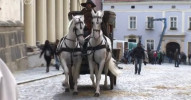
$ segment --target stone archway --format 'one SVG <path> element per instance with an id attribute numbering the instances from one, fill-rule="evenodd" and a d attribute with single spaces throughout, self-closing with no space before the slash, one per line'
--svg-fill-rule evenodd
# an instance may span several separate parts
<path id="1" fill-rule="evenodd" d="M 176 42 L 169 42 L 168 44 L 167 42 L 166 49 L 166 55 L 169 56 L 173 56 L 174 52 L 175 54 L 175 52 L 177 48 L 180 52 L 180 48 L 181 49 L 179 44 Z"/>

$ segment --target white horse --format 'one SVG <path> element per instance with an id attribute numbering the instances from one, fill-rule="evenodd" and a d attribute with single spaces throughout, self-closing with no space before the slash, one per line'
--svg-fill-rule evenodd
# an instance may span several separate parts
<path id="1" fill-rule="evenodd" d="M 94 96 L 98 97 L 100 94 L 100 88 L 99 83 L 100 85 L 101 75 L 104 68 L 105 75 L 105 79 L 104 86 L 107 86 L 107 79 L 108 69 L 116 76 L 120 73 L 119 69 L 116 66 L 112 57 L 112 51 L 111 42 L 109 38 L 105 36 L 104 35 L 101 29 L 102 18 L 105 12 L 99 11 L 98 10 L 96 14 L 92 9 L 92 14 L 93 18 L 92 23 L 93 25 L 92 32 L 90 35 L 90 39 L 88 43 L 88 49 L 87 53 L 89 54 L 88 57 L 89 66 L 90 70 L 90 77 L 92 81 L 93 85 L 96 89 L 95 95 Z M 94 69 L 95 71 L 96 80 L 96 84 L 95 86 L 94 77 Z"/>
<path id="2" fill-rule="evenodd" d="M 78 15 L 76 16 L 71 16 L 73 17 L 69 24 L 69 33 L 64 36 L 61 40 L 57 47 L 57 51 L 59 52 L 59 57 L 61 61 L 62 67 L 64 71 L 65 75 L 65 80 L 62 84 L 66 86 L 66 89 L 70 89 L 70 87 L 73 87 L 73 86 L 70 86 L 69 81 L 69 75 L 72 75 L 73 79 L 74 85 L 74 90 L 73 94 L 76 95 L 78 94 L 77 85 L 77 80 L 79 76 L 80 68 L 82 60 L 81 52 L 82 48 L 81 47 L 84 43 L 84 39 L 83 35 L 84 31 L 83 30 L 85 25 L 84 22 L 84 16 Z"/>

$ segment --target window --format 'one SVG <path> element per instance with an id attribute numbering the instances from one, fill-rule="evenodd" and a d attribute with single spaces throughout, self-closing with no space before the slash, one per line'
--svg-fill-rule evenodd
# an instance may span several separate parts
<path id="1" fill-rule="evenodd" d="M 147 45 L 145 46 L 147 46 L 147 50 L 154 50 L 154 40 L 148 40 L 146 41 Z"/>
<path id="2" fill-rule="evenodd" d="M 114 6 L 111 6 L 111 9 L 114 9 Z"/>
<path id="3" fill-rule="evenodd" d="M 134 9 L 135 8 L 134 4 L 132 7 L 131 5 L 131 9 Z"/>
<path id="4" fill-rule="evenodd" d="M 191 17 L 189 17 L 189 30 L 191 30 Z"/>
<path id="5" fill-rule="evenodd" d="M 177 30 L 177 18 L 175 17 L 170 17 L 170 30 Z"/>
<path id="6" fill-rule="evenodd" d="M 154 6 L 149 6 L 150 9 L 154 8 L 152 7 Z"/>
<path id="7" fill-rule="evenodd" d="M 136 17 L 132 16 L 130 17 L 130 21 L 129 25 L 130 27 L 128 28 L 132 29 L 136 29 Z"/>
<path id="8" fill-rule="evenodd" d="M 153 29 L 154 25 L 153 23 L 155 22 L 151 21 L 155 18 L 151 17 L 147 17 L 146 28 L 147 29 Z"/>

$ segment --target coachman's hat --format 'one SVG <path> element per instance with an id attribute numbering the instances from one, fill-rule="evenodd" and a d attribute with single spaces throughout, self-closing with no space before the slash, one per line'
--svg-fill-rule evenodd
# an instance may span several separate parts
<path id="1" fill-rule="evenodd" d="M 91 0 L 87 0 L 86 3 L 81 3 L 81 6 L 86 7 L 87 4 L 91 4 L 93 6 L 91 7 L 96 7 L 96 6 Z"/>

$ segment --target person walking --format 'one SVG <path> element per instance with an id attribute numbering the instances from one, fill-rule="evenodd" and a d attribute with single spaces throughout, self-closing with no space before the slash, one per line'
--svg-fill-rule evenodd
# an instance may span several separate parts
<path id="1" fill-rule="evenodd" d="M 157 64 L 157 51 L 154 51 L 153 55 L 154 59 L 154 64 Z"/>
<path id="2" fill-rule="evenodd" d="M 56 69 L 59 70 L 60 62 L 56 52 L 57 46 L 59 42 L 59 40 L 57 39 L 54 45 L 54 53 L 55 65 Z"/>
<path id="3" fill-rule="evenodd" d="M 144 49 L 142 47 L 140 41 L 137 45 L 137 46 L 133 51 L 133 55 L 135 59 L 135 74 L 137 74 L 137 71 L 139 76 L 141 72 L 141 68 L 144 57 L 145 59 Z M 136 66 L 139 65 L 138 67 Z"/>
<path id="4" fill-rule="evenodd" d="M 177 48 L 174 55 L 175 65 L 175 67 L 179 67 L 180 59 L 181 56 L 179 50 Z"/>
<path id="5" fill-rule="evenodd" d="M 188 61 L 191 66 L 191 52 L 188 56 Z"/>
<path id="6" fill-rule="evenodd" d="M 48 73 L 49 72 L 49 68 L 51 60 L 53 53 L 53 51 L 48 40 L 47 41 L 46 39 L 45 44 L 41 52 L 40 57 L 41 59 L 42 54 L 44 54 L 44 58 L 46 62 L 46 72 Z"/>

